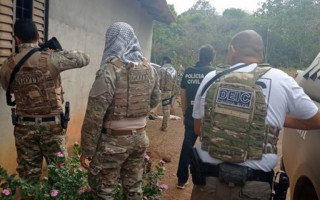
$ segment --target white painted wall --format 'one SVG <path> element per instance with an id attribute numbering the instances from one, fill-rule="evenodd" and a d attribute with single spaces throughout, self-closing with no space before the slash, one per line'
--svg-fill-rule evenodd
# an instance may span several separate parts
<path id="1" fill-rule="evenodd" d="M 134 0 L 50 0 L 49 11 L 49 33 L 48 38 L 57 37 L 64 49 L 79 49 L 89 54 L 91 60 L 89 65 L 84 68 L 67 71 L 62 73 L 62 84 L 65 92 L 64 99 L 71 102 L 71 120 L 69 123 L 67 134 L 68 147 L 76 141 L 80 140 L 80 132 L 87 102 L 88 94 L 95 77 L 95 73 L 99 67 L 105 42 L 105 34 L 106 30 L 112 23 L 120 21 L 129 23 L 134 29 L 140 43 L 144 56 L 149 60 L 151 53 L 153 22 L 152 17 L 143 9 L 138 1 Z M 5 93 L 2 89 L 0 92 L 0 126 L 1 130 L 0 149 L 0 165 L 3 166 L 11 172 L 15 172 L 16 162 L 16 153 L 14 144 L 13 127 L 11 124 L 10 109 L 6 104 L 5 99 Z"/>

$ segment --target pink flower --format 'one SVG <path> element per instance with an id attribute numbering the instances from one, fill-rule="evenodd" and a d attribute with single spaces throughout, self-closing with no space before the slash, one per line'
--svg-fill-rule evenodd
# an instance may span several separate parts
<path id="1" fill-rule="evenodd" d="M 89 185 L 87 189 L 89 193 L 90 191 L 91 193 L 92 189 Z"/>
<path id="2" fill-rule="evenodd" d="M 168 189 L 168 185 L 164 184 L 161 184 L 159 187 L 162 189 Z"/>
<path id="3" fill-rule="evenodd" d="M 57 152 L 56 155 L 58 157 L 64 157 L 63 153 L 61 152 Z"/>
<path id="4" fill-rule="evenodd" d="M 79 195 L 83 194 L 85 191 L 82 189 L 81 188 L 78 192 Z"/>
<path id="5" fill-rule="evenodd" d="M 145 157 L 148 161 L 150 158 L 151 157 L 147 154 L 145 154 Z"/>
<path id="6" fill-rule="evenodd" d="M 55 189 L 51 190 L 51 194 L 50 192 L 51 197 L 56 197 L 57 196 L 59 191 Z"/>
<path id="7" fill-rule="evenodd" d="M 10 189 L 4 189 L 2 192 L 3 194 L 7 196 L 10 195 Z"/>
<path id="8" fill-rule="evenodd" d="M 77 141 L 73 144 L 75 145 L 79 145 L 79 143 Z"/>
<path id="9" fill-rule="evenodd" d="M 58 163 L 58 167 L 61 168 L 63 167 L 63 163 Z"/>
<path id="10" fill-rule="evenodd" d="M 161 165 L 162 164 L 163 164 L 167 163 L 163 160 L 160 160 Z"/>

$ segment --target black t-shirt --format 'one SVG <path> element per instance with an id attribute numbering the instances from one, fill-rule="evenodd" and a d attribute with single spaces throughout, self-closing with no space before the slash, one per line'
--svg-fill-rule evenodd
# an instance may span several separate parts
<path id="1" fill-rule="evenodd" d="M 181 88 L 186 90 L 187 108 L 185 115 L 185 124 L 188 125 L 193 126 L 193 120 L 192 116 L 193 104 L 194 99 L 199 86 L 206 74 L 210 72 L 211 71 L 215 70 L 215 68 L 207 64 L 203 64 L 199 62 L 194 67 L 190 67 L 186 69 L 182 78 L 180 86 Z"/>

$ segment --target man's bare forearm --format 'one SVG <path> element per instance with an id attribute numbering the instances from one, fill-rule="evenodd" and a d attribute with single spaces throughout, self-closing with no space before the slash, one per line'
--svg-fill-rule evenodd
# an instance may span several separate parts
<path id="1" fill-rule="evenodd" d="M 284 127 L 289 128 L 293 128 L 303 130 L 305 130 L 320 129 L 320 112 L 318 111 L 314 116 L 308 119 L 297 119 L 287 115 L 285 119 Z"/>
<path id="2" fill-rule="evenodd" d="M 194 131 L 196 135 L 200 136 L 201 134 L 201 119 L 194 119 Z"/>
<path id="3" fill-rule="evenodd" d="M 184 89 L 180 89 L 181 104 L 181 107 L 183 115 L 185 115 L 187 107 L 186 92 L 186 90 Z"/>

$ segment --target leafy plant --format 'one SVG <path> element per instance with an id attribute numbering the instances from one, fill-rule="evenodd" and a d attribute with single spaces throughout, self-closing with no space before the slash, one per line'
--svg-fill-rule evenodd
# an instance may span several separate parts
<path id="1" fill-rule="evenodd" d="M 61 152 L 56 153 L 55 160 L 51 161 L 46 170 L 48 171 L 49 177 L 42 178 L 39 183 L 31 183 L 20 178 L 16 178 L 16 174 L 8 175 L 7 171 L 0 166 L 0 200 L 14 200 L 16 195 L 16 190 L 19 189 L 21 196 L 25 198 L 45 200 L 55 199 L 58 200 L 88 200 L 93 199 L 91 191 L 87 181 L 87 170 L 84 170 L 80 165 L 80 159 L 81 151 L 79 143 L 74 143 L 74 156 L 70 156 L 67 160 Z M 153 200 L 160 199 L 163 190 L 168 188 L 166 184 L 161 184 L 157 181 L 164 175 L 164 160 L 157 163 L 153 172 L 151 169 L 151 158 L 146 154 L 145 161 L 145 167 L 143 181 L 143 191 L 144 199 Z M 122 194 L 123 189 L 121 184 L 119 181 L 116 190 L 115 200 L 124 200 L 125 198 Z"/>
<path id="2" fill-rule="evenodd" d="M 64 156 L 61 152 L 56 152 L 56 158 L 48 164 L 47 170 L 50 177 L 45 177 L 41 179 L 39 183 L 34 184 L 20 178 L 15 178 L 15 174 L 9 176 L 6 171 L 0 167 L 0 180 L 1 184 L 0 187 L 2 191 L 0 195 L 0 199 L 7 200 L 13 200 L 15 196 L 15 191 L 19 188 L 21 196 L 33 199 L 38 199 L 45 200 L 49 199 L 66 200 L 81 200 L 90 199 L 91 195 L 91 190 L 87 182 L 87 171 L 82 169 L 80 165 L 79 157 L 81 153 L 80 145 L 77 143 L 75 143 L 74 148 L 74 156 L 71 156 L 66 160 Z"/>
<path id="3" fill-rule="evenodd" d="M 156 164 L 155 169 L 153 172 L 152 170 L 145 174 L 144 175 L 143 184 L 142 189 L 143 187 L 143 194 L 145 199 L 152 200 L 156 200 L 160 199 L 161 196 L 164 189 L 168 189 L 168 186 L 165 184 L 160 184 L 159 181 L 162 177 L 164 175 L 165 169 L 164 164 L 166 163 L 162 160 L 160 160 L 160 162 Z"/>
<path id="4" fill-rule="evenodd" d="M 159 182 L 163 175 L 164 175 L 165 169 L 164 164 L 166 163 L 162 160 L 161 160 L 154 166 L 154 170 L 152 170 L 151 166 L 152 162 L 151 158 L 146 153 L 144 163 L 145 168 L 144 169 L 144 173 L 142 182 L 143 198 L 145 200 L 158 200 L 160 199 L 163 192 L 163 190 L 168 189 L 168 186 L 165 184 L 160 184 Z M 126 197 L 122 195 L 123 189 L 121 182 L 118 182 L 118 184 L 116 190 L 115 200 L 124 200 L 127 198 Z"/>

